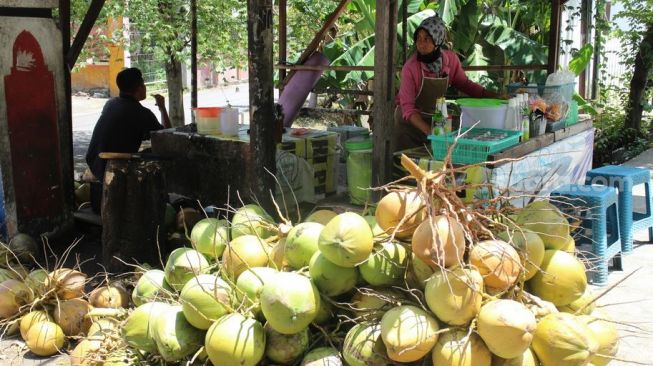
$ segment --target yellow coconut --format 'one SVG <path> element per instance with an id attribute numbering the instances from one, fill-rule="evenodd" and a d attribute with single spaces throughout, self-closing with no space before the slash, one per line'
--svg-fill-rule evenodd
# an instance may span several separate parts
<path id="1" fill-rule="evenodd" d="M 491 353 L 478 335 L 469 332 L 465 329 L 456 328 L 448 332 L 443 333 L 439 338 L 433 350 L 432 359 L 434 366 L 491 366 Z"/>
<path id="2" fill-rule="evenodd" d="M 25 305 L 30 303 L 33 299 L 33 292 L 23 282 L 13 279 L 9 279 L 0 283 L 0 319 L 6 319 L 18 313 L 20 308 Z"/>
<path id="3" fill-rule="evenodd" d="M 518 214 L 515 221 L 522 227 L 532 231 L 541 236 L 546 249 L 560 249 L 568 243 L 568 239 L 570 232 L 570 227 L 568 221 L 557 207 L 547 201 L 542 200 L 533 202 L 522 209 Z"/>
<path id="4" fill-rule="evenodd" d="M 438 319 L 450 325 L 462 325 L 466 324 L 478 314 L 482 302 L 483 284 L 483 279 L 477 268 L 467 268 L 457 267 L 451 271 L 445 270 L 437 270 L 431 278 L 427 281 L 425 291 L 425 298 L 428 306 Z"/>
<path id="5" fill-rule="evenodd" d="M 425 311 L 417 307 L 408 305 L 403 305 L 391 309 L 384 314 L 381 321 L 381 336 L 386 348 L 389 358 L 398 362 L 413 362 L 420 359 L 430 352 L 438 339 L 438 333 L 439 327 L 435 318 Z"/>
<path id="6" fill-rule="evenodd" d="M 365 219 L 356 213 L 351 212 L 347 212 L 337 216 L 328 223 L 320 233 L 318 243 L 318 247 L 321 253 L 330 261 L 342 267 L 352 268 L 355 267 L 367 259 L 372 252 L 374 242 L 372 231 Z"/>
<path id="7" fill-rule="evenodd" d="M 268 253 L 270 248 L 264 241 L 253 235 L 242 235 L 232 240 L 223 253 L 222 259 L 223 267 L 226 272 L 231 278 L 236 279 L 244 271 L 248 268 L 259 267 L 265 267 L 268 263 Z"/>
<path id="8" fill-rule="evenodd" d="M 522 355 L 515 358 L 509 359 L 504 359 L 494 355 L 492 357 L 492 366 L 538 366 L 539 364 L 533 353 L 529 347 Z"/>
<path id="9" fill-rule="evenodd" d="M 75 298 L 75 299 L 66 300 L 57 302 L 53 314 L 54 320 L 62 329 L 66 336 L 77 336 L 81 334 L 87 334 L 93 320 L 87 314 L 92 310 L 92 306 L 86 301 L 82 299 Z"/>
<path id="10" fill-rule="evenodd" d="M 65 340 L 64 334 L 60 326 L 52 322 L 47 321 L 34 324 L 27 333 L 25 340 L 26 344 L 32 353 L 45 357 L 53 355 L 61 351 Z"/>
<path id="11" fill-rule="evenodd" d="M 595 309 L 596 305 L 594 301 L 595 297 L 592 293 L 591 289 L 588 285 L 585 291 L 581 297 L 566 305 L 559 306 L 557 307 L 559 311 L 573 314 L 578 315 L 588 315 L 592 313 Z"/>
<path id="12" fill-rule="evenodd" d="M 386 233 L 391 234 L 395 233 L 395 237 L 399 239 L 409 239 L 420 224 L 426 217 L 425 203 L 419 194 L 414 190 L 409 192 L 392 192 L 383 197 L 378 203 L 375 214 L 376 220 L 378 224 Z M 405 221 L 398 227 L 403 219 Z"/>
<path id="13" fill-rule="evenodd" d="M 52 317 L 44 310 L 35 310 L 26 314 L 21 318 L 20 323 L 20 333 L 23 340 L 25 340 L 28 332 L 31 327 L 36 324 L 43 321 L 53 321 Z"/>
<path id="14" fill-rule="evenodd" d="M 121 325 L 118 321 L 112 318 L 101 318 L 94 321 L 93 322 L 88 331 L 88 335 L 94 335 L 98 333 L 112 333 L 120 329 Z"/>
<path id="15" fill-rule="evenodd" d="M 560 250 L 547 250 L 540 270 L 529 282 L 530 287 L 534 295 L 551 302 L 557 306 L 561 306 L 569 304 L 578 299 L 584 294 L 587 287 L 587 279 L 584 265 L 572 255 Z"/>
<path id="16" fill-rule="evenodd" d="M 67 300 L 84 296 L 84 290 L 87 277 L 84 273 L 68 268 L 60 268 L 50 273 L 50 286 L 54 286 L 59 299 Z"/>
<path id="17" fill-rule="evenodd" d="M 448 268 L 462 263 L 465 249 L 465 242 L 464 231 L 462 225 L 453 219 L 447 216 L 436 216 L 421 223 L 414 232 L 412 239 L 412 249 L 416 256 L 433 268 L 446 267 Z"/>
<path id="18" fill-rule="evenodd" d="M 506 359 L 512 359 L 520 356 L 530 347 L 536 327 L 536 320 L 534 315 L 527 307 L 520 303 L 512 300 L 495 300 L 487 303 L 481 307 L 477 320 L 477 332 L 483 340 L 488 348 L 493 354 Z"/>
<path id="19" fill-rule="evenodd" d="M 593 355 L 590 361 L 594 366 L 605 366 L 611 361 L 611 357 L 616 356 L 619 348 L 619 335 L 615 323 L 611 321 L 607 314 L 599 310 L 595 310 L 591 315 L 583 315 L 578 318 L 589 327 L 598 343 L 597 353 Z"/>
<path id="20" fill-rule="evenodd" d="M 110 285 L 97 288 L 90 293 L 89 302 L 93 307 L 108 308 L 124 308 L 128 306 L 129 302 L 129 295 L 122 287 Z"/>
<path id="21" fill-rule="evenodd" d="M 308 216 L 304 222 L 313 222 L 325 225 L 332 219 L 337 216 L 337 213 L 331 210 L 324 209 L 315 211 Z"/>
<path id="22" fill-rule="evenodd" d="M 376 319 L 380 319 L 384 314 L 398 303 L 402 302 L 404 298 L 401 293 L 390 289 L 381 289 L 373 290 L 368 289 L 364 290 L 356 290 L 355 294 L 351 297 L 350 305 L 356 317 L 359 317 L 367 320 Z"/>
<path id="23" fill-rule="evenodd" d="M 87 337 L 78 343 L 78 344 L 70 354 L 70 360 L 71 366 L 103 366 L 102 356 L 98 353 L 102 348 L 103 341 L 105 337 L 102 333 Z"/>
<path id="24" fill-rule="evenodd" d="M 434 269 L 427 264 L 413 253 L 411 253 L 411 260 L 407 272 L 407 279 L 409 287 L 413 288 L 424 289 L 428 280 L 434 273 Z"/>
<path id="25" fill-rule="evenodd" d="M 542 366 L 582 366 L 587 365 L 596 353 L 598 349 L 599 345 L 594 335 L 589 327 L 574 315 L 566 313 L 555 313 L 543 317 L 539 322 L 532 343 L 532 348 L 540 362 Z"/>
<path id="26" fill-rule="evenodd" d="M 477 243 L 472 249 L 470 255 L 470 263 L 478 268 L 484 279 L 484 282 L 487 287 L 500 291 L 506 290 L 516 283 L 522 268 L 519 255 L 515 249 L 504 241 L 498 240 L 488 240 Z"/>
<path id="27" fill-rule="evenodd" d="M 498 234 L 498 238 L 511 244 L 518 249 L 524 269 L 524 280 L 529 280 L 536 274 L 544 258 L 545 246 L 540 236 L 533 232 L 527 229 L 517 229 L 515 230 L 505 231 Z"/>

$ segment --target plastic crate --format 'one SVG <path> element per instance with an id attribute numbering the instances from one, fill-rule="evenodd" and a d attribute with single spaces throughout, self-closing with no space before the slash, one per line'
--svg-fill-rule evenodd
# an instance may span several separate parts
<path id="1" fill-rule="evenodd" d="M 507 86 L 507 90 L 509 94 L 514 94 L 520 92 L 525 92 L 529 94 L 529 96 L 536 94 L 543 97 L 546 97 L 555 93 L 561 95 L 563 99 L 569 103 L 572 99 L 574 93 L 576 82 L 552 86 L 547 86 L 544 84 L 531 84 L 525 85 L 521 83 L 512 83 Z"/>
<path id="2" fill-rule="evenodd" d="M 521 132 L 508 130 L 479 128 L 465 128 L 461 130 L 461 134 L 466 133 L 464 136 L 458 139 L 452 154 L 452 164 L 473 164 L 485 162 L 489 155 L 497 153 L 515 145 L 519 143 Z M 427 137 L 431 142 L 431 146 L 433 155 L 436 160 L 443 160 L 446 156 L 449 148 L 454 142 L 458 134 L 458 130 L 445 135 L 431 135 Z M 475 136 L 488 135 L 505 135 L 505 137 L 494 141 L 480 141 L 474 138 Z"/>

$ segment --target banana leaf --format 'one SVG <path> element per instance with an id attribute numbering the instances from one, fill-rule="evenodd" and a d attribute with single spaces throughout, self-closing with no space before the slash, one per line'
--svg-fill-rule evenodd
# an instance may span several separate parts
<path id="1" fill-rule="evenodd" d="M 588 43 L 583 46 L 574 56 L 569 63 L 569 70 L 577 76 L 581 74 L 587 67 L 592 60 L 593 50 L 592 45 Z"/>
<path id="2" fill-rule="evenodd" d="M 451 26 L 451 32 L 453 35 L 453 47 L 455 51 L 466 56 L 469 52 L 476 52 L 475 46 L 482 14 L 479 13 L 479 9 L 477 1 L 469 1 L 461 8 L 461 12 Z"/>
<path id="3" fill-rule="evenodd" d="M 455 21 L 462 9 L 468 2 L 472 2 L 476 3 L 476 0 L 440 0 L 439 3 L 438 14 L 443 20 L 448 27 Z"/>
<path id="4" fill-rule="evenodd" d="M 485 40 L 492 45 L 500 48 L 505 53 L 507 64 L 519 65 L 544 64 L 547 62 L 547 48 L 533 40 L 524 34 L 513 29 L 505 21 L 498 17 L 494 17 L 493 21 L 486 26 Z"/>

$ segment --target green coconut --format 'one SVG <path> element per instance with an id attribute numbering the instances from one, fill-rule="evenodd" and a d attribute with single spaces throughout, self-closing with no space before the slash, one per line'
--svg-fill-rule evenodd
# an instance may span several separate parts
<path id="1" fill-rule="evenodd" d="M 322 253 L 318 251 L 313 256 L 309 264 L 309 274 L 315 285 L 323 295 L 332 297 L 346 293 L 354 288 L 358 280 L 358 271 L 354 268 L 349 268 L 338 266 L 327 259 Z"/>
<path id="2" fill-rule="evenodd" d="M 524 279 L 529 280 L 538 272 L 544 257 L 545 248 L 544 243 L 539 235 L 527 229 L 516 229 L 518 230 L 505 231 L 498 234 L 498 238 L 499 238 L 511 244 L 518 249 L 523 265 L 525 269 L 524 274 Z"/>
<path id="3" fill-rule="evenodd" d="M 26 277 L 24 281 L 27 286 L 34 291 L 35 294 L 39 295 L 43 295 L 47 291 L 47 287 L 49 280 L 49 276 L 48 272 L 44 269 L 37 269 L 30 272 Z"/>
<path id="4" fill-rule="evenodd" d="M 179 301 L 181 302 L 184 315 L 190 324 L 199 329 L 205 330 L 209 328 L 212 322 L 231 311 L 232 290 L 227 282 L 217 276 L 210 274 L 204 274 L 196 277 L 187 282 L 181 292 Z"/>
<path id="5" fill-rule="evenodd" d="M 17 279 L 15 273 L 9 270 L 10 269 L 0 268 L 0 283 L 10 279 Z M 47 271 L 46 274 L 47 276 Z"/>
<path id="6" fill-rule="evenodd" d="M 596 308 L 595 297 L 592 293 L 591 288 L 588 286 L 582 296 L 576 300 L 566 305 L 559 306 L 556 308 L 560 311 L 577 315 L 588 315 L 592 313 Z"/>
<path id="7" fill-rule="evenodd" d="M 497 356 L 507 359 L 517 358 L 521 355 L 530 347 L 536 327 L 536 319 L 533 313 L 525 306 L 517 301 L 504 299 L 499 299 L 488 302 L 482 306 L 477 319 L 477 332 L 483 340 L 490 351 Z"/>
<path id="8" fill-rule="evenodd" d="M 222 258 L 222 264 L 224 270 L 230 278 L 237 279 L 242 272 L 249 268 L 259 267 L 263 267 L 267 266 L 270 258 L 270 252 L 272 248 L 265 242 L 261 239 L 253 235 L 242 235 L 232 240 L 224 252 Z"/>
<path id="9" fill-rule="evenodd" d="M 360 323 L 355 325 L 350 329 L 345 338 L 342 351 L 343 357 L 349 366 L 384 366 L 392 364 L 386 355 L 386 351 L 381 336 L 381 325 L 376 321 L 371 323 Z"/>
<path id="10" fill-rule="evenodd" d="M 394 307 L 396 304 L 401 303 L 404 299 L 401 293 L 390 289 L 382 289 L 372 290 L 368 289 L 362 290 L 358 289 L 352 297 L 350 302 L 353 312 L 356 317 L 362 318 L 367 320 L 380 319 L 383 315 L 387 311 Z"/>
<path id="11" fill-rule="evenodd" d="M 210 266 L 205 257 L 198 251 L 188 248 L 177 248 L 169 256 L 164 269 L 165 279 L 170 286 L 177 291 L 180 291 L 186 283 L 192 278 L 200 274 L 209 272 Z"/>
<path id="12" fill-rule="evenodd" d="M 598 310 L 589 315 L 583 315 L 579 317 L 579 320 L 586 324 L 592 332 L 598 344 L 598 348 L 596 354 L 592 356 L 590 362 L 596 366 L 605 366 L 611 361 L 611 357 L 616 357 L 619 347 L 619 335 L 614 322 L 610 320 L 608 316 L 603 312 Z"/>
<path id="13" fill-rule="evenodd" d="M 32 302 L 34 295 L 31 289 L 26 286 L 23 282 L 13 279 L 9 279 L 0 283 L 0 319 L 8 318 L 18 313 L 21 307 Z"/>
<path id="14" fill-rule="evenodd" d="M 369 284 L 373 286 L 389 286 L 399 284 L 404 278 L 408 259 L 405 247 L 399 243 L 394 241 L 388 241 L 380 244 L 373 252 L 365 262 L 358 266 L 362 278 Z"/>
<path id="15" fill-rule="evenodd" d="M 274 222 L 271 216 L 260 206 L 253 204 L 248 204 L 238 209 L 234 215 L 232 220 L 231 235 L 232 240 L 244 235 L 253 235 L 265 239 L 275 234 L 272 228 L 274 226 Z"/>
<path id="16" fill-rule="evenodd" d="M 330 302 L 321 300 L 319 308 L 315 318 L 313 321 L 314 324 L 323 325 L 329 323 L 333 319 L 335 315 L 333 306 Z"/>
<path id="17" fill-rule="evenodd" d="M 140 277 L 136 284 L 132 293 L 132 300 L 135 305 L 139 306 L 145 303 L 171 297 L 168 295 L 174 291 L 166 281 L 164 272 L 160 270 L 148 270 Z"/>
<path id="18" fill-rule="evenodd" d="M 154 318 L 153 331 L 153 337 L 157 347 L 158 352 L 166 362 L 177 362 L 197 352 L 203 346 L 204 332 L 195 328 L 186 320 L 181 306 L 172 306 Z"/>
<path id="19" fill-rule="evenodd" d="M 260 295 L 261 306 L 262 312 L 271 327 L 278 332 L 285 334 L 292 334 L 300 332 L 308 326 L 316 317 L 320 303 L 320 296 L 318 290 L 309 278 L 292 272 L 281 272 L 272 276 L 271 280 L 265 283 Z"/>
<path id="20" fill-rule="evenodd" d="M 483 278 L 478 270 L 474 267 L 468 268 L 457 267 L 452 270 L 436 270 L 432 277 L 427 281 L 425 289 L 425 298 L 428 306 L 438 319 L 450 325 L 464 325 L 469 323 L 472 319 L 476 317 L 480 309 L 483 298 L 482 294 L 484 289 Z"/>
<path id="21" fill-rule="evenodd" d="M 572 314 L 564 313 L 554 313 L 544 317 L 538 322 L 532 344 L 532 348 L 540 362 L 542 366 L 577 366 L 587 365 L 597 352 L 599 345 L 591 329 L 580 319 Z"/>
<path id="22" fill-rule="evenodd" d="M 305 355 L 302 361 L 301 366 L 343 366 L 344 364 L 337 349 L 330 347 L 321 347 L 312 350 Z"/>
<path id="23" fill-rule="evenodd" d="M 432 356 L 433 365 L 442 366 L 491 366 L 492 357 L 490 352 L 479 336 L 464 329 L 457 328 L 442 334 L 439 338 L 433 349 Z"/>
<path id="24" fill-rule="evenodd" d="M 263 286 L 269 279 L 270 281 L 278 271 L 272 268 L 266 267 L 254 267 L 243 272 L 238 278 L 236 282 L 236 287 L 240 290 L 236 292 L 238 299 L 241 303 L 244 302 L 247 308 L 251 309 L 252 313 L 256 315 L 260 315 L 260 294 L 263 288 Z"/>
<path id="25" fill-rule="evenodd" d="M 504 359 L 499 357 L 495 355 L 492 356 L 492 366 L 538 366 L 539 363 L 530 348 L 521 355 L 515 358 L 509 359 Z"/>
<path id="26" fill-rule="evenodd" d="M 531 203 L 518 212 L 517 216 L 515 221 L 519 226 L 532 231 L 541 237 L 546 249 L 561 249 L 568 243 L 568 239 L 570 232 L 570 226 L 568 221 L 557 207 L 547 201 L 542 200 Z"/>
<path id="27" fill-rule="evenodd" d="M 284 364 L 291 364 L 305 352 L 309 344 L 309 332 L 307 328 L 297 333 L 288 335 L 277 332 L 267 324 L 264 327 L 266 335 L 266 343 L 265 356 L 273 362 Z"/>
<path id="28" fill-rule="evenodd" d="M 141 351 L 150 353 L 158 351 L 153 336 L 154 320 L 162 313 L 172 311 L 172 306 L 168 304 L 159 302 L 151 302 L 139 306 L 128 316 L 122 328 L 122 334 L 123 338 L 129 346 Z"/>
<path id="29" fill-rule="evenodd" d="M 191 232 L 191 242 L 195 249 L 210 258 L 219 259 L 229 241 L 229 233 L 228 222 L 225 220 L 219 220 L 215 218 L 205 218 L 196 223 Z"/>
<path id="30" fill-rule="evenodd" d="M 586 290 L 587 286 L 587 279 L 584 265 L 572 255 L 566 252 L 559 250 L 546 250 L 540 271 L 528 282 L 533 293 L 544 300 L 552 302 L 555 306 L 563 306 L 571 303 L 582 297 Z"/>
<path id="31" fill-rule="evenodd" d="M 29 263 L 34 262 L 34 258 L 38 253 L 39 251 L 37 243 L 31 236 L 23 233 L 18 233 L 10 240 L 7 246 L 10 252 L 3 257 L 2 259 L 4 263 L 11 262 L 17 260 L 21 263 Z"/>
<path id="32" fill-rule="evenodd" d="M 420 359 L 429 353 L 437 341 L 439 328 L 437 320 L 431 315 L 420 308 L 410 305 L 402 305 L 388 310 L 383 316 L 381 320 L 381 335 L 389 358 L 398 362 L 413 362 Z"/>
<path id="33" fill-rule="evenodd" d="M 226 315 L 214 322 L 207 332 L 205 339 L 205 349 L 210 361 L 215 365 L 226 366 L 255 366 L 260 362 L 264 355 L 266 344 L 265 331 L 260 323 L 253 319 L 246 318 L 242 315 L 238 313 L 232 313 Z"/>
<path id="34" fill-rule="evenodd" d="M 287 262 L 292 268 L 297 269 L 308 266 L 313 254 L 318 251 L 318 242 L 320 234 L 324 227 L 323 225 L 318 223 L 309 222 L 299 224 L 290 230 L 286 238 L 284 250 L 284 256 Z"/>
<path id="35" fill-rule="evenodd" d="M 371 253 L 373 248 L 373 238 L 372 231 L 364 218 L 357 214 L 351 212 L 347 212 L 337 216 L 329 222 L 321 232 L 318 244 L 319 249 L 328 260 L 342 267 L 352 268 L 358 265 L 367 259 Z"/>
<path id="36" fill-rule="evenodd" d="M 367 222 L 372 230 L 373 236 L 376 239 L 381 239 L 389 237 L 389 234 L 384 231 L 378 224 L 375 216 L 371 215 L 367 215 L 369 216 L 363 216 L 363 217 Z"/>
<path id="37" fill-rule="evenodd" d="M 324 225 L 325 225 L 332 219 L 338 215 L 337 213 L 331 210 L 321 209 L 323 210 L 319 210 L 315 211 L 308 216 L 304 222 L 311 222 L 318 223 Z"/>

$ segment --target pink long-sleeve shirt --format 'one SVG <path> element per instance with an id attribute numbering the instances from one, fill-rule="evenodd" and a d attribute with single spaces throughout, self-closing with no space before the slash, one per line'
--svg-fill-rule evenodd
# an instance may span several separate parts
<path id="1" fill-rule="evenodd" d="M 420 112 L 415 105 L 416 99 L 420 91 L 423 77 L 442 77 L 446 75 L 449 77 L 449 84 L 471 97 L 479 98 L 483 96 L 485 89 L 480 85 L 468 79 L 457 56 L 454 52 L 447 50 L 442 50 L 442 75 L 436 75 L 428 69 L 427 65 L 417 60 L 416 53 L 408 59 L 402 69 L 402 77 L 399 92 L 396 98 L 396 103 L 401 107 L 403 119 L 408 121 L 412 114 Z"/>

